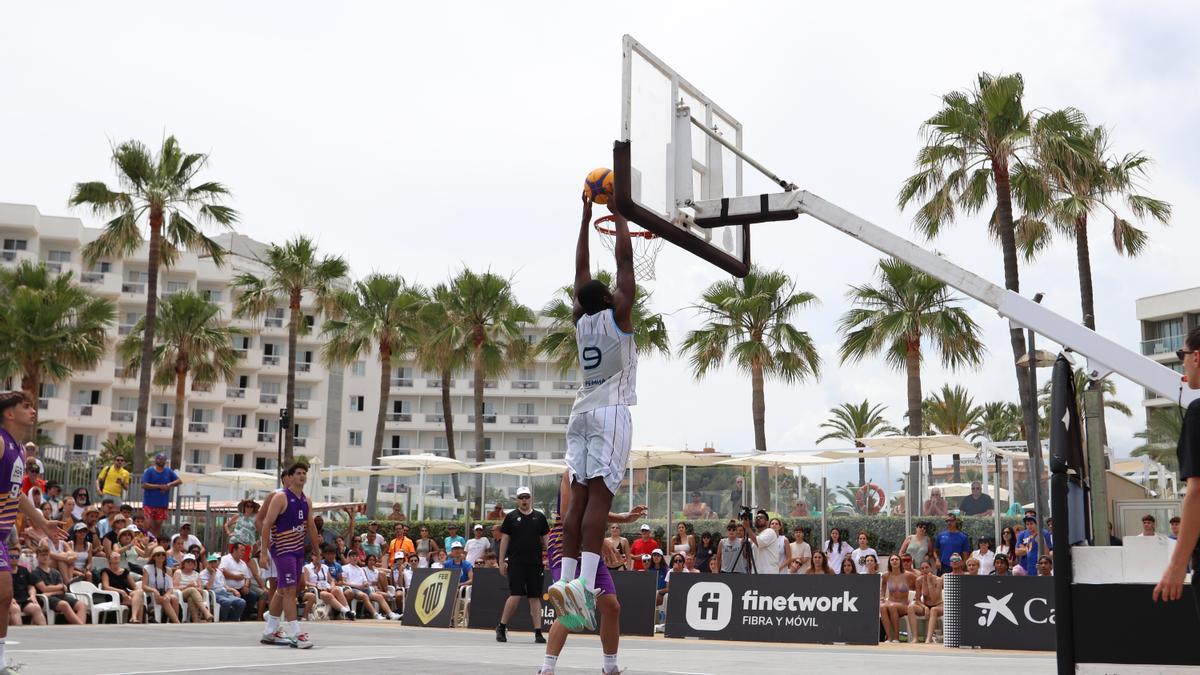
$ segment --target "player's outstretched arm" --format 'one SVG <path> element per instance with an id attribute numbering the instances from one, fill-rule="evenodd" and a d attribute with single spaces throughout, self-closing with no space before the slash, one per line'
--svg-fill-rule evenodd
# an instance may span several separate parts
<path id="1" fill-rule="evenodd" d="M 581 287 L 591 281 L 589 253 L 589 232 L 592 210 L 592 202 L 585 190 L 582 196 L 582 217 L 576 252 L 576 265 L 574 286 L 573 317 L 573 321 L 578 321 L 584 312 L 577 299 Z"/>
<path id="2" fill-rule="evenodd" d="M 628 333 L 633 333 L 632 312 L 636 290 L 633 257 L 633 251 L 626 218 L 617 210 L 615 204 L 610 199 L 609 208 L 613 213 L 616 234 L 614 251 L 617 269 L 616 280 L 616 288 L 613 294 L 613 310 L 618 327 Z"/>

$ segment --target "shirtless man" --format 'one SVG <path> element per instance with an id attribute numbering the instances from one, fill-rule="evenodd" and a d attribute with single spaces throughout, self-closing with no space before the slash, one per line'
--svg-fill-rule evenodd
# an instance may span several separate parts
<path id="1" fill-rule="evenodd" d="M 920 573 L 916 581 L 916 600 L 907 608 L 910 644 L 920 642 L 917 638 L 916 621 L 918 617 L 927 617 L 927 630 L 926 643 L 932 643 L 934 630 L 939 619 L 943 613 L 942 591 L 943 585 L 943 580 L 932 572 L 932 565 L 927 560 L 920 563 Z"/>
<path id="2" fill-rule="evenodd" d="M 684 505 L 683 510 L 684 517 L 688 519 L 704 519 L 712 517 L 713 513 L 706 503 L 701 501 L 701 496 L 699 492 L 693 492 L 691 495 L 691 501 Z"/>

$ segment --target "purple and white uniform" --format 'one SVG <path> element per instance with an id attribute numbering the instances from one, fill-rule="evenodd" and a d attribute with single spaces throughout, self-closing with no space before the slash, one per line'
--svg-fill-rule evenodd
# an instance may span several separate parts
<path id="1" fill-rule="evenodd" d="M 5 430 L 0 429 L 0 440 L 4 444 L 3 455 L 0 459 L 0 520 L 0 572 L 11 572 L 13 568 L 7 552 L 7 546 L 2 543 L 7 541 L 15 524 L 19 509 L 22 482 L 24 477 L 25 458 L 22 446 Z"/>
<path id="2" fill-rule="evenodd" d="M 286 507 L 280 512 L 273 526 L 271 535 L 270 552 L 277 572 L 277 587 L 284 588 L 298 585 L 304 564 L 304 540 L 309 509 L 307 498 L 302 495 L 298 496 L 288 488 L 279 490 L 287 499 Z"/>
<path id="3" fill-rule="evenodd" d="M 552 582 L 557 582 L 561 579 L 563 523 L 560 504 L 553 524 L 549 532 L 547 540 L 547 559 L 550 565 L 550 569 Z M 615 584 L 608 568 L 604 564 L 597 567 L 596 588 L 604 593 L 616 594 Z"/>

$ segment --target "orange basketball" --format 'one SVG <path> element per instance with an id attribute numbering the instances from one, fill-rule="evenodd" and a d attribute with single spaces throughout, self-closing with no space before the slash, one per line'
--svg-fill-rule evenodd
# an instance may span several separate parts
<path id="1" fill-rule="evenodd" d="M 593 170 L 586 176 L 584 188 L 586 193 L 593 203 L 606 204 L 609 199 L 614 193 L 614 174 L 610 169 L 602 167 Z"/>

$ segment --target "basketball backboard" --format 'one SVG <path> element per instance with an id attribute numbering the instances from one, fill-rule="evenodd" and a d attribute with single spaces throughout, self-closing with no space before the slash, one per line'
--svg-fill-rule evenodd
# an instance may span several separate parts
<path id="1" fill-rule="evenodd" d="M 746 276 L 750 267 L 749 224 L 701 227 L 694 223 L 694 202 L 742 196 L 743 159 L 696 125 L 702 124 L 740 150 L 744 131 L 738 121 L 629 35 L 623 37 L 621 136 L 614 149 L 615 204 L 629 220 L 739 277 Z M 675 167 L 687 167 L 690 160 L 690 176 Z"/>

